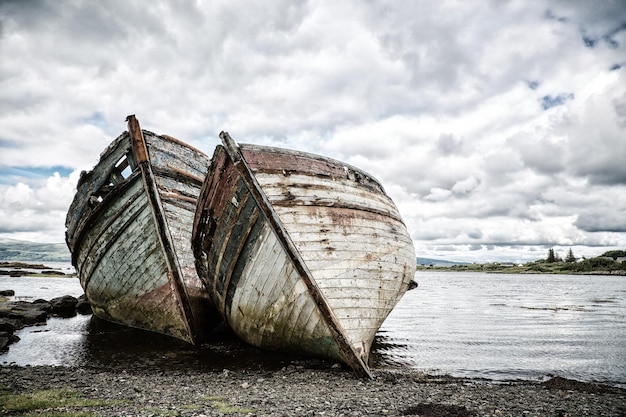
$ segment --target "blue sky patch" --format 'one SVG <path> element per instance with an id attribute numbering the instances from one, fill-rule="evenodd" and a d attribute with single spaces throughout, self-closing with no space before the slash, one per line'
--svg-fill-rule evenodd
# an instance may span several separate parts
<path id="1" fill-rule="evenodd" d="M 527 84 L 530 89 L 535 90 L 539 87 L 540 84 L 539 81 L 533 80 L 535 81 L 528 81 Z"/>
<path id="2" fill-rule="evenodd" d="M 613 37 L 621 31 L 626 31 L 626 21 L 614 29 L 609 31 L 603 35 L 599 35 L 594 37 L 584 34 L 585 30 L 583 29 L 582 39 L 586 47 L 591 48 L 595 48 L 602 40 L 606 46 L 612 49 L 616 49 L 620 47 L 620 42 Z"/>
<path id="3" fill-rule="evenodd" d="M 106 121 L 104 116 L 102 112 L 98 111 L 95 111 L 87 118 L 85 120 L 86 123 L 102 128 L 106 125 Z"/>
<path id="4" fill-rule="evenodd" d="M 19 144 L 12 140 L 6 139 L 0 137 L 0 148 L 18 148 L 20 147 Z"/>
<path id="5" fill-rule="evenodd" d="M 4 167 L 0 168 L 0 184 L 7 184 L 12 185 L 18 182 L 30 182 L 45 179 L 51 176 L 56 172 L 63 177 L 67 177 L 72 173 L 74 169 L 62 166 L 54 166 L 49 168 L 41 167 Z"/>
<path id="6" fill-rule="evenodd" d="M 545 11 L 544 17 L 549 20 L 554 20 L 559 22 L 564 23 L 568 22 L 568 19 L 565 17 L 558 16 L 551 10 L 549 9 Z"/>
<path id="7" fill-rule="evenodd" d="M 563 105 L 566 101 L 574 99 L 574 93 L 564 93 L 556 96 L 548 95 L 541 98 L 541 104 L 544 110 L 547 110 L 551 108 L 556 106 Z"/>
<path id="8" fill-rule="evenodd" d="M 594 48 L 596 45 L 598 41 L 597 40 L 587 36 L 583 36 L 583 41 L 586 47 L 590 48 Z"/>

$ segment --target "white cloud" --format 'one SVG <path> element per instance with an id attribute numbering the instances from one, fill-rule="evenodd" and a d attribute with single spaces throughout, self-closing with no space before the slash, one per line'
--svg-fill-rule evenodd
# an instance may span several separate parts
<path id="1" fill-rule="evenodd" d="M 68 177 L 62 177 L 56 173 L 42 182 L 31 186 L 20 182 L 12 186 L 0 185 L 0 236 L 42 242 L 56 243 L 63 242 L 65 227 L 64 228 L 66 214 L 74 195 L 79 172 L 75 171 Z"/>
<path id="2" fill-rule="evenodd" d="M 467 259 L 521 258 L 544 256 L 547 246 L 572 245 L 583 251 L 626 245 L 623 227 L 625 172 L 626 91 L 624 50 L 626 43 L 626 11 L 620 1 L 592 2 L 567 0 L 458 2 L 323 1 L 258 3 L 239 1 L 190 2 L 122 1 L 64 3 L 41 1 L 0 3 L 0 149 L 0 169 L 63 167 L 67 170 L 91 169 L 106 145 L 125 129 L 125 115 L 135 113 L 146 130 L 174 135 L 211 155 L 220 130 L 228 130 L 237 141 L 267 144 L 316 152 L 354 164 L 377 177 L 399 206 L 420 254 Z M 52 176 L 46 182 L 18 181 L 0 186 L 1 203 L 0 233 L 62 241 L 64 212 L 71 199 L 77 173 L 69 177 Z"/>

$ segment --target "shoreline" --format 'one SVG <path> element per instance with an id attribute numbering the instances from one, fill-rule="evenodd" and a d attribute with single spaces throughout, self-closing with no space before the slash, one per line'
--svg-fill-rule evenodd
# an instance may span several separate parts
<path id="1" fill-rule="evenodd" d="M 0 261 L 0 277 L 5 276 L 13 278 L 25 277 L 44 278 L 78 278 L 70 262 L 51 262 L 55 264 L 62 264 L 68 267 L 69 272 L 62 270 L 65 269 L 57 266 L 46 265 L 46 263 L 50 264 L 50 262 L 43 261 L 40 263 L 36 263 L 21 261 Z"/>
<path id="2" fill-rule="evenodd" d="M 541 382 L 527 381 L 492 382 L 481 380 L 430 376 L 420 372 L 404 369 L 388 370 L 374 369 L 374 380 L 359 379 L 347 370 L 335 367 L 319 369 L 291 364 L 279 370 L 260 369 L 207 371 L 168 371 L 149 369 L 129 372 L 95 367 L 21 366 L 0 366 L 0 395 L 30 394 L 40 390 L 59 389 L 69 390 L 86 398 L 102 401 L 102 405 L 78 407 L 72 410 L 103 416 L 216 416 L 220 415 L 271 416 L 401 416 L 407 415 L 436 416 L 626 416 L 626 390 L 599 384 L 585 383 L 559 378 Z"/>
<path id="3" fill-rule="evenodd" d="M 526 266 L 505 266 L 498 263 L 484 263 L 480 264 L 464 264 L 447 266 L 416 264 L 416 272 L 470 272 L 494 274 L 529 275 L 535 274 L 554 275 L 571 275 L 594 276 L 598 275 L 617 276 L 626 276 L 626 270 L 622 269 L 608 270 L 599 269 L 588 271 L 579 271 L 556 269 L 547 269 L 541 270 L 535 269 L 531 269 Z M 46 261 L 39 263 L 33 263 L 26 261 L 0 261 L 0 275 L 9 275 L 9 272 L 18 272 L 17 276 L 77 278 L 76 272 L 66 273 L 62 272 L 57 268 L 45 265 Z M 60 263 L 71 265 L 69 261 L 65 262 L 51 262 L 54 263 Z M 28 271 L 29 269 L 41 272 L 36 272 Z"/>
<path id="4" fill-rule="evenodd" d="M 438 417 L 453 416 L 626 416 L 626 388 L 605 384 L 574 381 L 558 377 L 545 380 L 492 380 L 433 375 L 403 367 L 373 368 L 374 380 L 357 379 L 348 369 L 327 362 L 287 360 L 282 368 L 269 368 L 258 361 L 246 369 L 224 369 L 222 365 L 216 365 L 217 370 L 144 368 L 126 369 L 114 364 L 108 367 L 102 365 L 64 366 L 21 366 L 0 363 L 0 415 L 23 415 L 4 407 L 12 399 L 46 390 L 62 390 L 87 398 L 100 404 L 84 406 L 47 406 L 60 413 L 72 411 L 82 416 L 318 416 L 397 416 L 414 415 Z M 19 350 L 19 342 L 13 347 Z"/>
<path id="5" fill-rule="evenodd" d="M 541 271 L 519 270 L 495 269 L 489 270 L 456 268 L 447 266 L 436 266 L 432 267 L 424 266 L 418 266 L 415 273 L 426 272 L 466 273 L 502 274 L 509 275 L 561 275 L 584 276 L 626 276 L 626 271 L 622 270 L 610 271 L 588 271 L 584 272 L 564 271 L 554 272 L 556 271 Z"/>

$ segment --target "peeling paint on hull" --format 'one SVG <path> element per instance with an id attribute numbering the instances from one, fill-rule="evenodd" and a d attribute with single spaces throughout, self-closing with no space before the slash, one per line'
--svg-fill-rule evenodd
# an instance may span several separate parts
<path id="1" fill-rule="evenodd" d="M 192 242 L 198 274 L 207 287 L 213 303 L 237 335 L 249 343 L 264 348 L 301 353 L 343 361 L 361 375 L 370 375 L 367 363 L 372 341 L 381 324 L 408 288 L 415 272 L 415 255 L 412 241 L 396 207 L 377 181 L 357 168 L 320 156 L 281 149 L 249 145 L 236 146 L 227 134 L 222 134 L 223 146 L 217 146 L 201 192 L 194 222 Z"/>
<path id="2" fill-rule="evenodd" d="M 100 160 L 93 170 L 82 174 L 77 187 L 77 192 L 66 217 L 66 240 L 85 293 L 98 317 L 122 324 L 172 336 L 194 344 L 202 341 L 215 325 L 218 317 L 195 270 L 193 254 L 190 247 L 191 231 L 197 198 L 209 164 L 209 157 L 175 139 L 141 130 L 134 116 L 129 116 L 129 132 L 125 132 L 110 144 L 101 155 Z"/>

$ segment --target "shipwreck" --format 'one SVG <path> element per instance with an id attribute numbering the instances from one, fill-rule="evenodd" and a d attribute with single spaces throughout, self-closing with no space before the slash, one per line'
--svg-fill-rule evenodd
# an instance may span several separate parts
<path id="1" fill-rule="evenodd" d="M 204 283 L 213 304 L 224 320 L 242 340 L 259 347 L 315 356 L 344 362 L 362 376 L 371 376 L 368 361 L 372 342 L 379 327 L 412 283 L 415 270 L 415 254 L 413 244 L 397 208 L 376 179 L 356 167 L 318 155 L 271 147 L 237 144 L 223 131 L 220 135 L 223 144 L 216 147 L 200 194 L 193 224 L 192 243 L 198 275 Z"/>
<path id="2" fill-rule="evenodd" d="M 109 321 L 164 334 L 195 344 L 201 342 L 220 320 L 196 272 L 190 244 L 193 220 L 198 196 L 210 162 L 207 155 L 180 141 L 166 135 L 158 135 L 141 129 L 135 115 L 127 117 L 128 130 L 112 142 L 103 152 L 97 165 L 90 172 L 83 172 L 77 186 L 77 192 L 66 216 L 66 242 L 72 254 L 72 263 L 76 269 L 82 286 L 96 316 Z"/>

